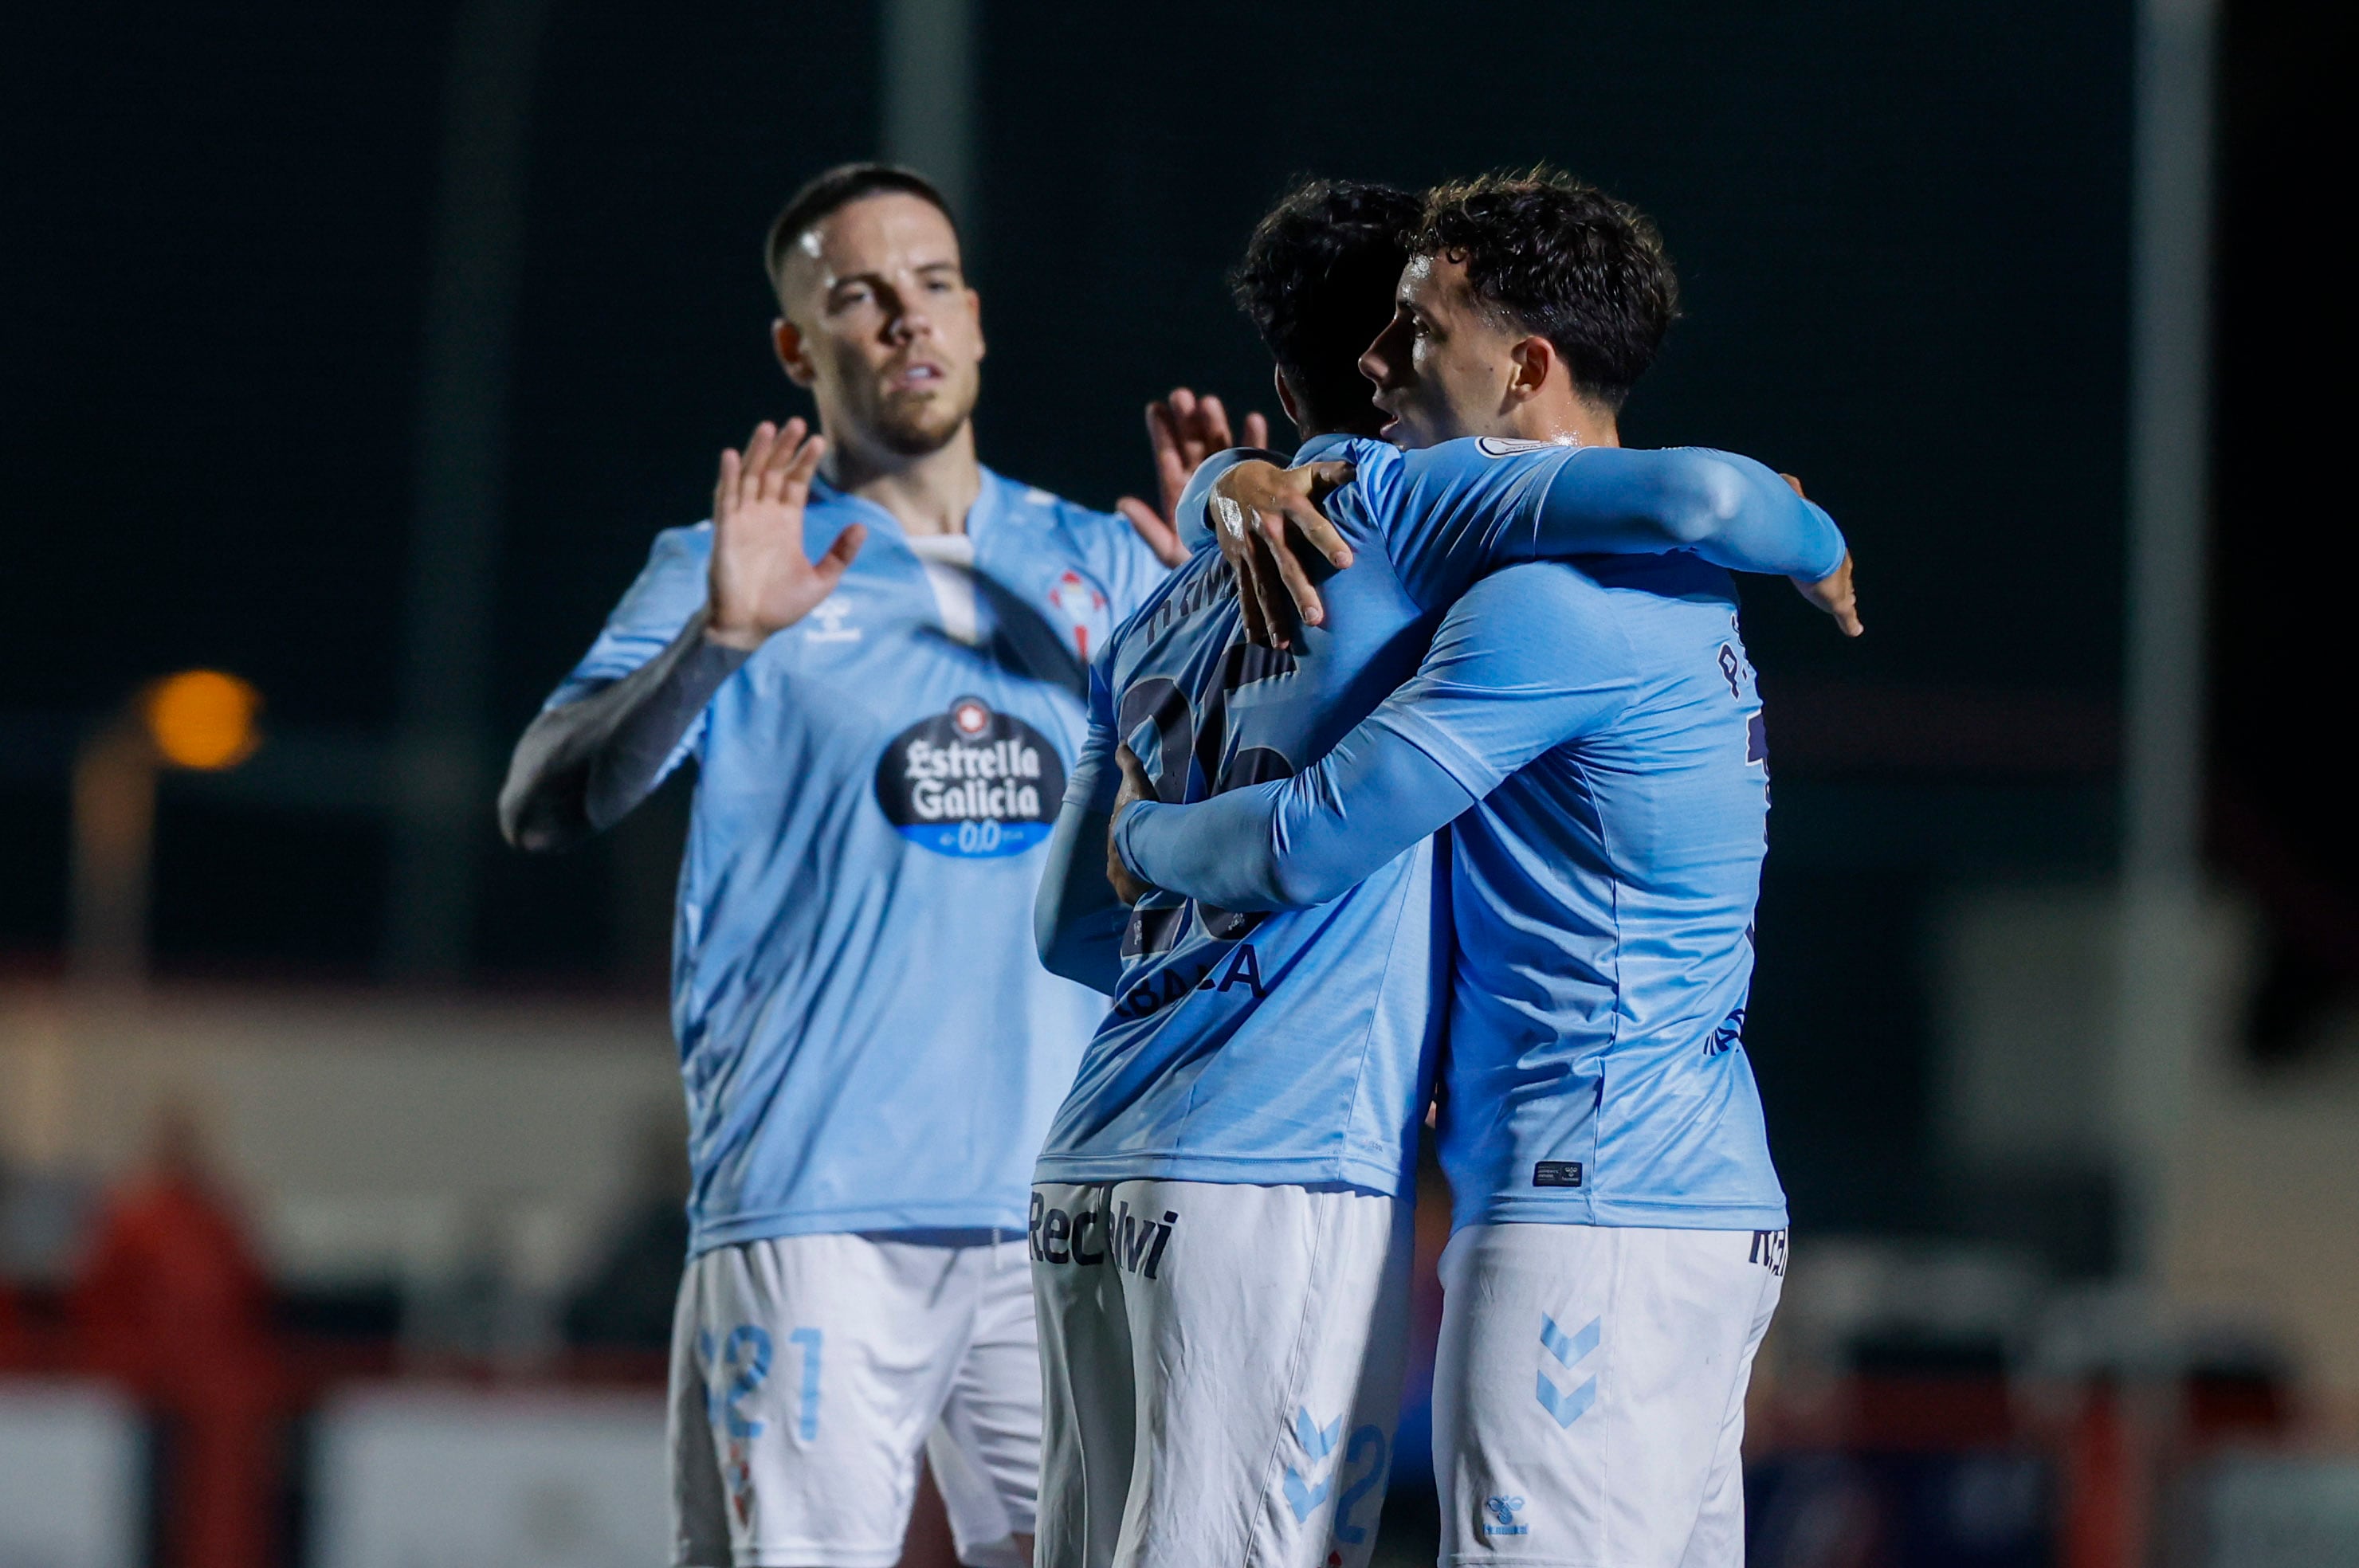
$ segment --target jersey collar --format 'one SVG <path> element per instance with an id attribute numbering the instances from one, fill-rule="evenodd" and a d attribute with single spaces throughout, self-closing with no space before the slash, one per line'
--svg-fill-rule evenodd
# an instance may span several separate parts
<path id="1" fill-rule="evenodd" d="M 963 531 L 980 551 L 984 538 L 992 533 L 1007 511 L 1006 489 L 1009 482 L 985 465 L 978 464 L 982 484 L 967 515 Z M 899 519 L 878 503 L 838 489 L 822 475 L 814 475 L 810 487 L 813 503 L 848 508 L 859 514 L 860 520 L 873 528 L 880 526 L 897 540 L 906 544 L 910 536 Z"/>

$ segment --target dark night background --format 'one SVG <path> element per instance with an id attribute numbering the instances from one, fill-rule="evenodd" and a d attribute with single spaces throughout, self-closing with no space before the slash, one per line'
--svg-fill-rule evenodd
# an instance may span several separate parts
<path id="1" fill-rule="evenodd" d="M 1935 899 L 1964 883 L 2095 879 L 2112 864 L 2122 633 L 2130 7 L 1492 5 L 1466 27 L 1401 3 L 1355 6 L 1351 25 L 1271 28 L 1260 6 L 1082 8 L 1007 0 L 985 7 L 973 265 L 993 341 L 980 423 L 987 463 L 1099 506 L 1149 483 L 1137 406 L 1177 382 L 1269 409 L 1266 362 L 1220 282 L 1259 211 L 1298 172 L 1411 182 L 1545 157 L 1652 211 L 1683 270 L 1688 316 L 1627 416 L 1633 442 L 1726 446 L 1803 476 L 1855 543 L 1869 637 L 1846 647 L 1778 584 L 1748 583 L 1746 629 L 1769 691 L 1778 791 L 1750 1035 L 1800 1223 L 1906 1229 L 1954 1215 L 1925 1158 L 1928 1006 L 1921 927 Z M 238 672 L 265 692 L 273 742 L 360 756 L 396 722 L 420 351 L 449 10 L 103 4 L 14 15 L 0 49 L 0 138 L 11 216 L 0 346 L 6 602 L 15 655 L 0 665 L 0 954 L 25 967 L 54 965 L 65 919 L 66 763 L 77 731 L 155 674 L 199 664 Z M 669 16 L 601 0 L 556 9 L 532 104 L 526 251 L 485 755 L 498 755 L 590 637 L 660 527 L 701 516 L 715 452 L 795 402 L 769 358 L 759 237 L 784 194 L 812 171 L 875 148 L 875 27 L 864 6 L 723 5 Z M 2347 10 L 2232 0 L 2222 70 L 2212 737 L 2215 871 L 2259 899 L 2271 942 L 2255 1047 L 2285 1057 L 2359 979 L 2359 861 L 2327 751 L 2349 664 L 2333 611 L 2354 554 L 2335 423 L 2351 338 L 2349 240 L 2333 241 L 2353 26 Z M 234 780 L 168 780 L 158 835 L 156 949 L 165 969 L 364 980 L 378 964 L 391 838 L 383 810 L 323 785 L 299 801 L 242 794 Z M 576 857 L 532 862 L 500 848 L 484 802 L 473 984 L 660 990 L 678 789 L 665 804 Z"/>

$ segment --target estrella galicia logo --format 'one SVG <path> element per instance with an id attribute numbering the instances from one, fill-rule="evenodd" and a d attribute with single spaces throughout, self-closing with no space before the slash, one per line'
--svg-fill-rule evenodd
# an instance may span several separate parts
<path id="1" fill-rule="evenodd" d="M 1484 1519 L 1481 1530 L 1484 1534 L 1495 1536 L 1528 1534 L 1528 1525 L 1516 1522 L 1516 1514 L 1526 1507 L 1526 1499 L 1521 1497 L 1494 1496 L 1484 1499 L 1484 1509 L 1488 1517 Z"/>
<path id="2" fill-rule="evenodd" d="M 996 712 L 977 697 L 962 697 L 945 713 L 921 721 L 894 737 L 880 761 L 875 776 L 876 795 L 886 817 L 907 839 L 938 853 L 969 859 L 1018 854 L 1047 838 L 1064 792 L 1064 772 L 1054 747 L 1040 732 L 1016 717 Z"/>

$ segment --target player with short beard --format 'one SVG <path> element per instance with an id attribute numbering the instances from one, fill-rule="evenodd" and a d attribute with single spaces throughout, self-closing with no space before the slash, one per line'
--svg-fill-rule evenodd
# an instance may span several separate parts
<path id="1" fill-rule="evenodd" d="M 1023 1229 L 1033 1154 L 1103 1001 L 1038 964 L 1027 925 L 1044 842 L 1083 733 L 1083 672 L 1106 635 L 1166 575 L 1132 527 L 982 468 L 972 426 L 984 351 L 979 308 L 941 196 L 909 171 L 867 164 L 830 170 L 795 195 L 771 231 L 766 260 L 781 308 L 772 334 L 785 373 L 816 400 L 820 426 L 760 424 L 744 451 L 723 453 L 711 522 L 666 531 L 603 633 L 520 741 L 499 807 L 507 838 L 529 850 L 562 849 L 616 821 L 690 757 L 698 778 L 677 912 L 673 1004 L 690 1120 L 691 1251 L 674 1325 L 672 1408 L 676 1564 L 880 1568 L 899 1560 L 921 1446 L 929 1456 L 964 1563 L 1003 1568 L 1028 1561 L 1037 1480 L 1040 1388 Z M 1163 428 L 1166 448 L 1226 436 L 1188 404 Z"/>

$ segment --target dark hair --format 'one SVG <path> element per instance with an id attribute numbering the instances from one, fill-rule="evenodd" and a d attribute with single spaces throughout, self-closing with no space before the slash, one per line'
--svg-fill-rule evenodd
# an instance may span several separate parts
<path id="1" fill-rule="evenodd" d="M 1411 244 L 1419 254 L 1462 254 L 1473 289 L 1524 330 L 1546 337 L 1567 360 L 1576 386 L 1587 396 L 1617 410 L 1654 358 L 1678 309 L 1678 281 L 1655 224 L 1636 209 L 1565 174 L 1541 167 L 1522 174 L 1494 174 L 1439 186 L 1427 195 L 1423 221 Z"/>
<path id="2" fill-rule="evenodd" d="M 906 168 L 876 162 L 860 162 L 836 166 L 814 177 L 795 192 L 769 227 L 765 248 L 766 267 L 775 288 L 779 286 L 788 253 L 805 232 L 837 211 L 861 199 L 882 193 L 904 193 L 925 200 L 941 212 L 956 232 L 956 219 L 942 193 L 926 178 Z"/>
<path id="3" fill-rule="evenodd" d="M 1393 315 L 1395 292 L 1421 211 L 1419 197 L 1380 183 L 1313 178 L 1296 186 L 1256 226 L 1242 261 L 1229 275 L 1234 298 L 1255 326 L 1301 403 L 1304 418 L 1325 429 L 1372 427 L 1371 385 L 1356 368 L 1358 359 Z"/>

